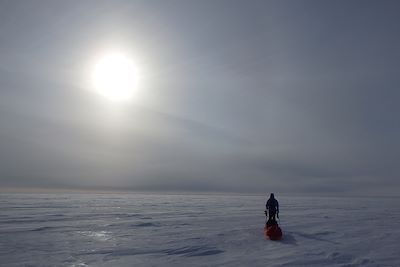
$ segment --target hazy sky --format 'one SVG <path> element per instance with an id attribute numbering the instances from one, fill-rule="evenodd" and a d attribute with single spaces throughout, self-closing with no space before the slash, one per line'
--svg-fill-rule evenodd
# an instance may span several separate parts
<path id="1" fill-rule="evenodd" d="M 4 1 L 0 2 L 0 187 L 108 188 L 142 190 L 177 190 L 250 192 L 396 194 L 400 185 L 400 104 L 400 3 L 396 1 L 186 1 Z M 136 64 L 140 81 L 130 102 L 113 102 L 89 89 L 90 72 L 97 58 L 111 50 L 128 54 Z"/>

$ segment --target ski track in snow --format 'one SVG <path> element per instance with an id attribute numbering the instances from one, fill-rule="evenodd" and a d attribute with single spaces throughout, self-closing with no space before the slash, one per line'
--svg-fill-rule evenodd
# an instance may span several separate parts
<path id="1" fill-rule="evenodd" d="M 263 230 L 265 219 L 263 212 L 266 197 L 258 196 L 194 195 L 103 194 L 0 194 L 0 266 L 71 266 L 233 266 L 338 266 L 345 267 L 368 266 L 400 266 L 400 198 L 348 198 L 308 197 L 278 197 L 281 209 L 281 226 L 285 237 L 280 241 L 265 240 Z"/>

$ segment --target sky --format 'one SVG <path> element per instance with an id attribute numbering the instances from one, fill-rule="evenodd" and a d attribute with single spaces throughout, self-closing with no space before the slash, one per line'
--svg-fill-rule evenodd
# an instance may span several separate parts
<path id="1" fill-rule="evenodd" d="M 0 2 L 0 187 L 142 190 L 149 191 L 197 191 L 255 193 L 397 195 L 400 184 L 400 141 L 400 87 L 400 21 L 398 1 L 235 1 L 227 0 L 183 1 L 4 1 Z M 121 102 L 110 101 L 90 88 L 89 77 L 97 59 L 110 50 L 127 54 L 136 64 L 138 81 L 131 99 Z"/>

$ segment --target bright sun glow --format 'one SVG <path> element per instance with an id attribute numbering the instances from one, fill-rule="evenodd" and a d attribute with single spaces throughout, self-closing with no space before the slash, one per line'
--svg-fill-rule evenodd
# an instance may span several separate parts
<path id="1" fill-rule="evenodd" d="M 131 60 L 123 54 L 115 53 L 106 55 L 100 59 L 93 70 L 92 77 L 93 86 L 97 92 L 111 100 L 116 101 L 121 101 L 128 100 L 132 95 L 135 89 L 137 81 L 135 66 Z"/>

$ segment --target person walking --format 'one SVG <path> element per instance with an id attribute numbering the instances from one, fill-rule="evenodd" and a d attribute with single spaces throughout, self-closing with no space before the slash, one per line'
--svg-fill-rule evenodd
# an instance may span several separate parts
<path id="1" fill-rule="evenodd" d="M 266 211 L 268 211 L 268 221 L 276 221 L 275 217 L 277 217 L 279 220 L 279 204 L 277 200 L 274 196 L 274 193 L 271 193 L 269 198 L 266 203 Z"/>

